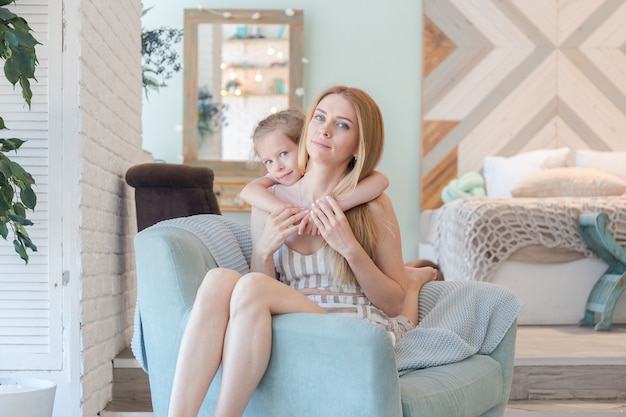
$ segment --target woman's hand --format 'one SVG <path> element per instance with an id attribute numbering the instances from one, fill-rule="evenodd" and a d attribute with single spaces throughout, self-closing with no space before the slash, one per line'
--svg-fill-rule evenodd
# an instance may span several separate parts
<path id="1" fill-rule="evenodd" d="M 310 217 L 319 233 L 332 248 L 343 255 L 345 250 L 358 243 L 353 233 L 349 223 L 345 215 L 337 202 L 333 197 L 328 196 L 323 200 L 317 200 L 312 206 L 310 213 Z"/>

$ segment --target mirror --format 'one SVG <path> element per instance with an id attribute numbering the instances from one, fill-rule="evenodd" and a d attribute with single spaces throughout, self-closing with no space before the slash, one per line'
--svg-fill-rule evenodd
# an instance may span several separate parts
<path id="1" fill-rule="evenodd" d="M 275 111 L 293 107 L 302 109 L 303 95 L 303 71 L 302 67 L 303 31 L 302 10 L 267 10 L 184 9 L 184 65 L 183 154 L 184 163 L 208 165 L 214 170 L 217 176 L 257 176 L 263 171 L 249 163 L 253 155 L 251 135 L 258 121 Z"/>

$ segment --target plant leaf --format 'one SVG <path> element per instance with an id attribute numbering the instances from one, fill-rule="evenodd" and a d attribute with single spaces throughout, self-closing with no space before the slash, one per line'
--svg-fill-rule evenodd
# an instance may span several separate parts
<path id="1" fill-rule="evenodd" d="M 3 174 L 5 178 L 9 178 L 11 175 L 10 163 L 8 160 L 0 159 L 0 173 L 2 173 Z"/>
<path id="2" fill-rule="evenodd" d="M 19 224 L 23 226 L 31 226 L 34 224 L 31 220 L 24 218 L 24 217 L 13 214 L 9 214 L 8 216 L 10 220 Z"/>
<path id="3" fill-rule="evenodd" d="M 13 242 L 15 251 L 19 254 L 20 258 L 24 260 L 27 265 L 29 258 L 25 248 L 24 244 L 15 239 Z"/>
<path id="4" fill-rule="evenodd" d="M 23 189 L 22 189 L 20 193 L 20 197 L 24 205 L 28 208 L 32 210 L 34 210 L 35 207 L 37 202 L 37 198 L 35 193 L 30 186 L 28 186 Z"/>
<path id="5" fill-rule="evenodd" d="M 6 240 L 8 235 L 8 228 L 5 222 L 0 219 L 0 236 Z"/>
<path id="6" fill-rule="evenodd" d="M 23 98 L 28 105 L 29 109 L 31 108 L 32 91 L 30 87 L 30 83 L 25 75 L 21 75 L 19 79 L 20 83 L 20 86 L 22 90 L 22 94 Z M 34 78 L 34 75 L 33 77 L 30 78 Z"/>
<path id="7" fill-rule="evenodd" d="M 35 37 L 26 30 L 15 30 L 13 33 L 15 34 L 21 47 L 34 50 L 33 48 L 38 44 L 41 44 L 34 38 Z"/>
<path id="8" fill-rule="evenodd" d="M 27 233 L 18 232 L 17 235 L 18 235 L 18 239 L 25 245 L 33 251 L 36 252 L 37 250 L 37 246 L 33 244 L 33 243 Z"/>
<path id="9" fill-rule="evenodd" d="M 16 138 L 11 138 L 7 139 L 0 139 L 0 151 L 4 151 L 5 152 L 19 149 L 26 141 Z"/>
<path id="10" fill-rule="evenodd" d="M 4 72 L 7 79 L 13 86 L 19 81 L 20 73 L 19 75 L 18 67 L 12 57 L 6 59 L 4 67 Z"/>
<path id="11" fill-rule="evenodd" d="M 0 9 L 0 19 L 6 21 L 16 18 L 17 16 L 9 10 L 3 7 L 1 8 Z M 12 2 L 7 0 L 3 0 L 1 1 L 0 2 L 0 6 L 4 6 Z"/>

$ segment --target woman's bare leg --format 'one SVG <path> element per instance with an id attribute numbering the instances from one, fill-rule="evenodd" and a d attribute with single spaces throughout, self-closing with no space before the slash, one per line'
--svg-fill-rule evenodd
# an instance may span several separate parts
<path id="1" fill-rule="evenodd" d="M 302 294 L 271 278 L 261 274 L 248 274 L 239 281 L 233 293 L 231 305 L 231 316 L 228 326 L 222 361 L 222 375 L 220 393 L 214 415 L 220 417 L 241 416 L 258 384 L 266 371 L 271 353 L 272 335 L 272 315 L 297 312 L 326 313 L 323 309 Z"/>
<path id="2" fill-rule="evenodd" d="M 229 318 L 230 301 L 233 290 L 241 275 L 235 271 L 217 268 L 208 272 L 198 291 L 189 320 L 182 339 L 177 361 L 168 413 L 168 417 L 177 417 L 196 416 L 220 364 L 222 355 L 225 334 Z"/>
<path id="3" fill-rule="evenodd" d="M 437 270 L 431 267 L 417 267 L 405 266 L 405 273 L 407 280 L 407 287 L 405 297 L 404 307 L 401 314 L 409 319 L 413 324 L 417 326 L 418 322 L 419 294 L 423 285 L 429 282 L 436 280 L 437 276 Z"/>

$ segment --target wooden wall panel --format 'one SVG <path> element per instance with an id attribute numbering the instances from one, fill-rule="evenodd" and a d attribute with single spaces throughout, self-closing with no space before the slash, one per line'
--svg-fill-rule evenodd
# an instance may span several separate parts
<path id="1" fill-rule="evenodd" d="M 488 155 L 508 156 L 533 149 L 569 146 L 573 149 L 626 150 L 626 0 L 423 0 L 424 19 L 423 40 L 422 173 L 422 209 L 434 208 L 441 205 L 440 194 L 444 186 L 452 179 L 469 171 L 481 169 L 483 158 Z"/>

